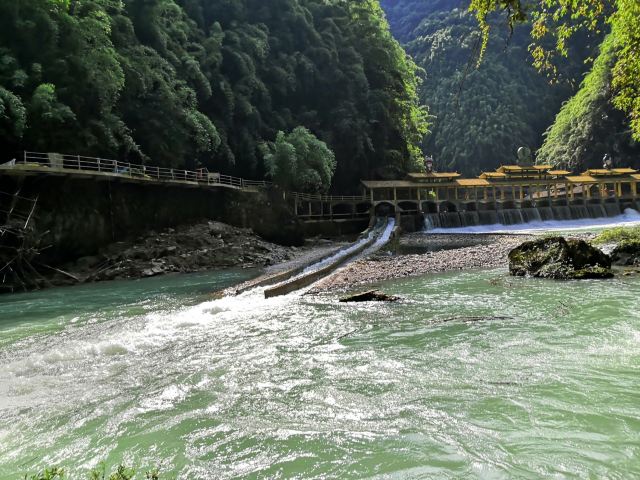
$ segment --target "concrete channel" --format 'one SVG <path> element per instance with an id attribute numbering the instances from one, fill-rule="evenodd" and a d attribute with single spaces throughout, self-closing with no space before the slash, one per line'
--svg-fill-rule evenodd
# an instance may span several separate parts
<path id="1" fill-rule="evenodd" d="M 264 291 L 265 299 L 288 294 L 306 287 L 325 277 L 330 274 L 338 268 L 374 246 L 380 247 L 386 243 L 390 237 L 395 231 L 395 221 L 390 218 L 385 220 L 383 225 L 380 220 L 375 225 L 370 227 L 362 233 L 358 241 L 328 258 L 304 268 L 297 274 L 292 276 L 287 280 Z"/>

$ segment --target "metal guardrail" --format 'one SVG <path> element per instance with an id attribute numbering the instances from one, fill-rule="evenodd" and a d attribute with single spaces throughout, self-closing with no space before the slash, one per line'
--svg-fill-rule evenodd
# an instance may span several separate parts
<path id="1" fill-rule="evenodd" d="M 210 172 L 205 169 L 195 170 L 177 169 L 130 163 L 117 160 L 77 155 L 73 155 L 50 152 L 46 153 L 25 151 L 22 157 L 0 165 L 0 170 L 14 169 L 29 172 L 58 174 L 60 173 L 131 178 L 137 181 L 147 181 L 165 183 L 188 184 L 200 186 L 213 186 L 220 185 L 240 189 L 246 189 L 267 188 L 272 186 L 272 182 L 245 179 L 215 172 Z M 343 202 L 370 202 L 369 198 L 364 195 L 345 196 L 301 193 L 297 192 L 284 192 L 285 199 L 297 202 L 326 202 L 330 203 Z M 365 216 L 369 213 L 332 213 L 332 218 Z M 301 217 L 326 217 L 330 215 L 322 214 L 297 214 Z"/>
<path id="2" fill-rule="evenodd" d="M 177 169 L 129 163 L 111 159 L 54 153 L 24 152 L 23 157 L 2 166 L 4 168 L 18 168 L 22 170 L 35 170 L 41 172 L 45 170 L 73 172 L 124 177 L 142 180 L 183 183 L 188 182 L 200 185 L 224 185 L 241 189 L 246 188 L 263 188 L 271 186 L 271 182 L 249 180 L 213 172 L 209 172 L 204 169 L 195 171 L 183 169 Z"/>

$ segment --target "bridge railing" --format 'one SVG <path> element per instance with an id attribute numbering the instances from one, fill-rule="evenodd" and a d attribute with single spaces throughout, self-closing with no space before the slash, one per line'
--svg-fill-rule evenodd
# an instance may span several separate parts
<path id="1" fill-rule="evenodd" d="M 10 167 L 14 166 L 28 170 L 30 167 L 39 171 L 43 169 L 61 170 L 82 173 L 107 174 L 111 176 L 119 176 L 143 180 L 166 182 L 190 182 L 205 185 L 224 185 L 239 188 L 263 188 L 271 186 L 271 182 L 250 180 L 214 172 L 210 172 L 205 169 L 199 170 L 193 170 L 170 168 L 124 162 L 117 160 L 94 157 L 53 153 L 31 152 L 24 152 L 23 157 L 11 163 Z"/>
<path id="2" fill-rule="evenodd" d="M 337 202 L 341 201 L 350 202 L 357 202 L 359 201 L 366 202 L 370 201 L 369 197 L 363 195 L 349 196 L 329 195 L 315 194 L 311 194 L 294 192 L 290 192 L 286 194 L 289 198 L 294 199 L 298 201 L 315 202 Z"/>
<path id="3" fill-rule="evenodd" d="M 272 186 L 271 182 L 256 180 L 250 180 L 205 170 L 191 170 L 153 166 L 89 156 L 25 151 L 22 157 L 6 163 L 0 166 L 0 170 L 15 168 L 26 171 L 57 174 L 61 173 L 131 178 L 138 181 L 145 181 L 167 183 L 191 184 L 201 186 L 223 185 L 240 189 L 247 189 L 268 188 Z M 285 192 L 284 196 L 288 201 L 316 203 L 328 203 L 335 204 L 340 202 L 353 203 L 365 203 L 370 202 L 370 198 L 364 195 L 353 195 L 349 196 L 314 194 L 295 192 Z M 352 213 L 331 213 L 332 217 L 365 215 L 357 212 Z M 324 213 L 307 215 L 299 212 L 299 216 L 324 217 L 330 213 Z"/>

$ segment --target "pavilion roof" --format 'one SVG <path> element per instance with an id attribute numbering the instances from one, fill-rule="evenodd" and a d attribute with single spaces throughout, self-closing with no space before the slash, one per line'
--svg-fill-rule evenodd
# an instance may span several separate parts
<path id="1" fill-rule="evenodd" d="M 362 180 L 362 184 L 367 188 L 371 189 L 382 188 L 420 188 L 424 187 L 424 183 L 419 183 L 406 180 L 384 180 L 376 181 L 366 180 Z"/>
<path id="2" fill-rule="evenodd" d="M 506 178 L 506 173 L 495 171 L 497 172 L 483 172 L 480 176 L 479 178 L 483 179 L 488 178 Z"/>
<path id="3" fill-rule="evenodd" d="M 414 172 L 407 175 L 409 178 L 416 179 L 425 179 L 436 178 L 440 179 L 445 178 L 453 178 L 460 177 L 461 174 L 454 172 L 434 172 L 430 173 Z"/>
<path id="4" fill-rule="evenodd" d="M 473 179 L 457 179 L 455 182 L 458 186 L 463 187 L 471 187 L 486 186 L 490 186 L 491 184 L 490 182 L 485 179 L 475 178 L 471 178 Z"/>
<path id="5" fill-rule="evenodd" d="M 598 180 L 592 176 L 588 175 L 580 175 L 578 176 L 566 176 L 566 180 L 570 182 L 571 183 L 598 183 Z"/>
<path id="6" fill-rule="evenodd" d="M 590 169 L 585 172 L 584 175 L 601 176 L 619 176 L 638 173 L 638 171 L 634 169 L 628 168 L 616 168 L 612 169 Z"/>
<path id="7" fill-rule="evenodd" d="M 530 166 L 512 165 L 504 165 L 500 167 L 495 171 L 503 173 L 539 173 L 547 171 L 553 168 L 551 165 L 534 165 Z"/>

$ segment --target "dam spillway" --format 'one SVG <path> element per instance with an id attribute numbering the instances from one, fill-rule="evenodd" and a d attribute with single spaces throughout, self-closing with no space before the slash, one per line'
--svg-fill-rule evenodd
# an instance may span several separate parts
<path id="1" fill-rule="evenodd" d="M 486 226 L 512 227 L 529 225 L 534 227 L 555 226 L 559 227 L 565 224 L 572 224 L 576 221 L 584 221 L 597 224 L 606 219 L 616 219 L 622 221 L 636 221 L 640 219 L 640 202 L 619 202 L 573 204 L 571 205 L 533 206 L 522 208 L 515 208 L 469 211 L 429 213 L 423 215 L 425 231 L 444 231 L 456 229 Z"/>

